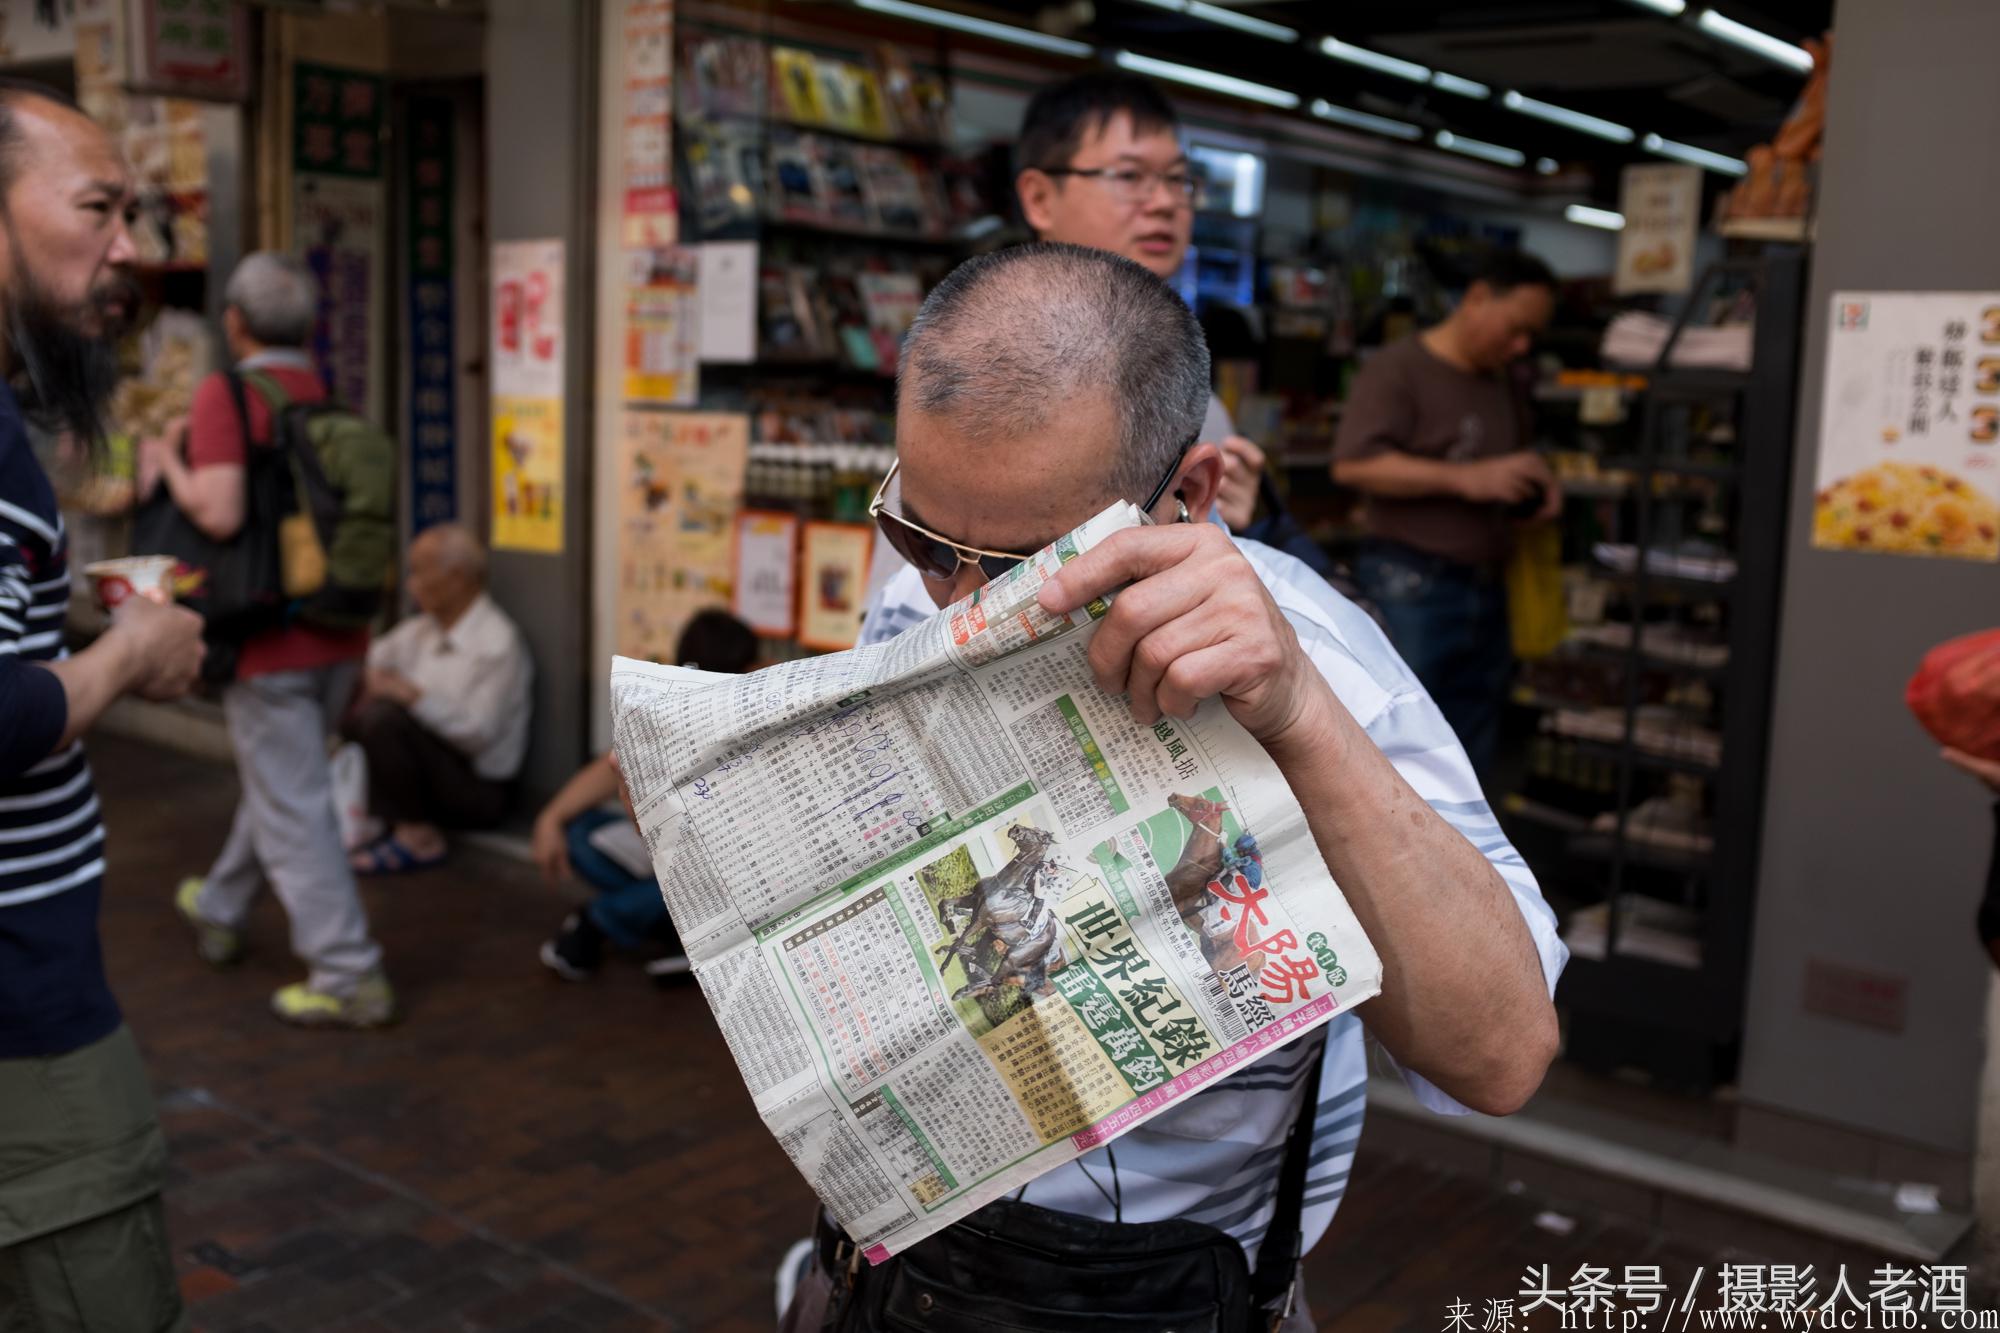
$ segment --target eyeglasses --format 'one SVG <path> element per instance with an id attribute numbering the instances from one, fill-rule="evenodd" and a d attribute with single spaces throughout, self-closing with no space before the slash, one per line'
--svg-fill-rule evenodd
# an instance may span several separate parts
<path id="1" fill-rule="evenodd" d="M 886 508 L 886 494 L 901 465 L 898 458 L 891 466 L 867 508 L 891 547 L 924 577 L 940 583 L 954 579 L 962 565 L 977 565 L 988 583 L 1002 576 L 1033 555 L 991 550 L 959 543 Z M 1181 444 L 1171 465 L 1139 509 L 1149 514 L 1177 476 L 1184 456 L 1196 441 L 1193 437 Z"/>
<path id="2" fill-rule="evenodd" d="M 1041 168 L 1045 175 L 1085 177 L 1101 181 L 1120 204 L 1137 207 L 1150 200 L 1157 186 L 1164 183 L 1176 204 L 1185 203 L 1192 208 L 1199 208 L 1204 194 L 1204 180 L 1183 167 L 1164 171 L 1133 167 L 1110 167 L 1083 169 L 1068 167 Z"/>

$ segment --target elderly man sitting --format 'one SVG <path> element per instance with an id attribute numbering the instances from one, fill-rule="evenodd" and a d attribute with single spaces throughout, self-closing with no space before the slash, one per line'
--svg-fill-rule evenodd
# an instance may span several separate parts
<path id="1" fill-rule="evenodd" d="M 360 874 L 398 873 L 436 866 L 447 854 L 446 830 L 492 828 L 503 820 L 528 741 L 532 666 L 519 629 L 485 593 L 485 552 L 465 528 L 449 523 L 427 529 L 410 546 L 406 587 L 420 611 L 370 647 L 361 698 L 342 729 L 368 756 L 370 809 L 387 830 L 382 838 L 352 856 L 354 868 Z"/>

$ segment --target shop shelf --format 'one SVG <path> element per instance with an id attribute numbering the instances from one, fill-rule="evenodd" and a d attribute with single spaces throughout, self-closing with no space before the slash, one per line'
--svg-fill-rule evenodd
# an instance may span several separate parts
<path id="1" fill-rule="evenodd" d="M 1642 652 L 1639 660 L 1643 668 L 1720 683 L 1728 680 L 1729 668 L 1726 662 L 1712 666 L 1689 663 L 1681 660 Z M 1558 649 L 1558 655 L 1574 656 L 1591 660 L 1624 663 L 1631 659 L 1629 648 L 1572 640 Z"/>
<path id="2" fill-rule="evenodd" d="M 1705 461 L 1665 458 L 1649 460 L 1641 457 L 1618 457 L 1604 460 L 1603 466 L 1608 470 L 1624 470 L 1642 473 L 1646 472 L 1696 478 L 1733 479 L 1740 475 L 1740 465 L 1732 461 Z"/>
<path id="3" fill-rule="evenodd" d="M 1655 593 L 1668 593 L 1690 600 L 1725 600 L 1732 596 L 1735 580 L 1713 581 L 1681 577 L 1649 572 L 1645 577 L 1648 591 Z M 1597 580 L 1629 588 L 1636 584 L 1639 576 L 1636 572 L 1624 572 L 1593 566 L 1590 574 Z"/>
<path id="4" fill-rule="evenodd" d="M 1712 853 L 1666 848 L 1628 837 L 1623 841 L 1622 858 L 1626 864 L 1682 874 L 1701 874 L 1708 870 L 1712 862 Z M 1593 831 L 1573 837 L 1567 845 L 1568 854 L 1579 859 L 1606 862 L 1620 858 L 1619 840 L 1612 834 Z"/>
<path id="5" fill-rule="evenodd" d="M 1628 750 L 1635 767 L 1664 772 L 1686 773 L 1701 776 L 1713 776 L 1720 771 L 1720 764 L 1641 749 L 1634 743 Z M 1570 737 L 1559 737 L 1576 746 L 1580 752 L 1616 762 L 1628 752 L 1625 746 Z"/>

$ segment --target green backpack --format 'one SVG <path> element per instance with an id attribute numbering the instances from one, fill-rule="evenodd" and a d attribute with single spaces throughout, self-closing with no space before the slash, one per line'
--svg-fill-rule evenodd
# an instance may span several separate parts
<path id="1" fill-rule="evenodd" d="M 396 444 L 382 429 L 336 400 L 294 404 L 275 379 L 252 370 L 241 377 L 267 402 L 275 424 L 272 444 L 288 455 L 295 484 L 295 509 L 277 522 L 284 595 L 293 601 L 297 620 L 329 629 L 349 630 L 365 627 L 375 619 L 393 582 L 396 556 Z"/>

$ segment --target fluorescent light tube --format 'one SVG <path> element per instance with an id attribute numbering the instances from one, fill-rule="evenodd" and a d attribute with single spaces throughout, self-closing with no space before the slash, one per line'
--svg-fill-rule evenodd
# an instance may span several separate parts
<path id="1" fill-rule="evenodd" d="M 1087 43 L 995 22 L 981 18 L 899 0 L 854 0 L 859 8 L 1010 43 L 1074 57 L 1088 57 L 1095 49 Z"/>
<path id="2" fill-rule="evenodd" d="M 1433 71 L 1431 75 L 1431 83 L 1442 90 L 1477 99 L 1483 99 L 1489 96 L 1491 91 L 1489 86 L 1473 80 L 1467 79 L 1442 71 Z"/>
<path id="3" fill-rule="evenodd" d="M 1217 24 L 1280 42 L 1296 42 L 1300 32 L 1290 27 L 1199 0 L 1189 0 L 1185 11 L 1190 15 Z"/>
<path id="4" fill-rule="evenodd" d="M 1710 35 L 1753 52 L 1803 74 L 1812 72 L 1814 62 L 1811 53 L 1803 48 L 1726 17 L 1712 9 L 1705 9 L 1696 19 L 1696 26 Z"/>
<path id="5" fill-rule="evenodd" d="M 1642 138 L 1642 146 L 1649 152 L 1696 165 L 1718 173 L 1736 177 L 1747 176 L 1748 168 L 1744 161 L 1689 145 L 1667 140 L 1656 134 L 1649 133 Z"/>
<path id="6" fill-rule="evenodd" d="M 1536 160 L 1535 167 L 1538 174 L 1545 175 L 1555 175 L 1559 169 L 1559 163 L 1554 159 L 1547 157 L 1540 157 Z"/>
<path id="7" fill-rule="evenodd" d="M 1360 65 L 1416 82 L 1430 82 L 1431 70 L 1426 66 L 1342 42 L 1332 37 L 1324 37 L 1320 43 L 1320 51 L 1329 57 Z"/>
<path id="8" fill-rule="evenodd" d="M 1315 100 L 1310 107 L 1312 114 L 1326 120 L 1406 140 L 1417 140 L 1423 136 L 1423 130 L 1416 125 L 1335 105 L 1322 100 Z"/>
<path id="9" fill-rule="evenodd" d="M 1565 210 L 1565 218 L 1572 223 L 1610 230 L 1622 230 L 1625 224 L 1625 217 L 1615 211 L 1571 203 Z"/>
<path id="10" fill-rule="evenodd" d="M 1686 7 L 1686 0 L 1631 0 L 1631 2 L 1670 17 L 1676 17 L 1683 13 Z"/>
<path id="11" fill-rule="evenodd" d="M 1527 156 L 1519 150 L 1456 135 L 1449 131 L 1438 131 L 1434 141 L 1439 148 L 1511 167 L 1519 167 L 1525 164 Z"/>
<path id="12" fill-rule="evenodd" d="M 1299 103 L 1299 97 L 1292 92 L 1194 67 L 1161 60 L 1126 51 L 1118 51 L 1114 62 L 1120 67 L 1162 79 L 1205 89 L 1285 109 L 1295 109 Z M 878 5 L 886 0 L 870 0 Z"/>
<path id="13" fill-rule="evenodd" d="M 1617 143 L 1631 143 L 1636 136 L 1630 128 L 1604 119 L 1537 100 L 1510 90 L 1502 96 L 1503 105 L 1518 112 Z"/>

